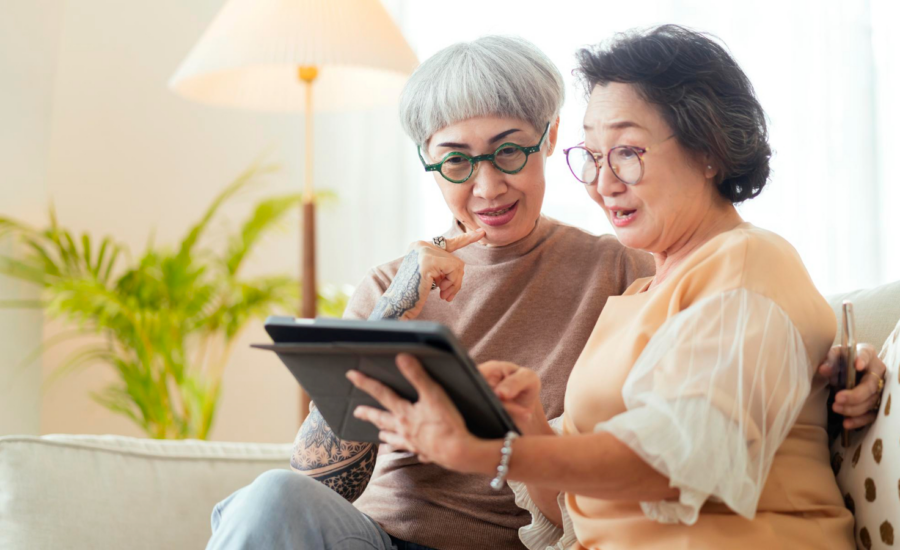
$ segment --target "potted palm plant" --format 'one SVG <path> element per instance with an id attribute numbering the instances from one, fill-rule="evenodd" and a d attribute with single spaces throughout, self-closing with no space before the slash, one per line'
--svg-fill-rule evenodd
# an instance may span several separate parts
<path id="1" fill-rule="evenodd" d="M 0 238 L 8 235 L 22 243 L 26 253 L 20 257 L 0 255 L 0 273 L 42 286 L 41 300 L 0 302 L 0 307 L 41 307 L 50 318 L 75 325 L 74 336 L 95 335 L 54 372 L 54 377 L 97 363 L 115 369 L 117 381 L 92 397 L 108 409 L 128 417 L 152 438 L 207 438 L 214 421 L 223 372 L 233 346 L 249 323 L 278 311 L 296 311 L 299 297 L 298 280 L 285 275 L 243 276 L 240 270 L 255 247 L 301 200 L 300 195 L 276 196 L 259 201 L 238 230 L 228 235 L 220 251 L 204 244 L 203 236 L 224 204 L 275 168 L 270 165 L 254 165 L 223 190 L 175 248 L 149 244 L 141 256 L 132 260 L 127 247 L 108 236 L 99 241 L 84 233 L 78 238 L 60 225 L 51 206 L 48 228 L 38 229 L 12 219 L 0 217 Z M 338 317 L 346 304 L 347 293 L 327 287 L 318 298 L 321 313 Z"/>

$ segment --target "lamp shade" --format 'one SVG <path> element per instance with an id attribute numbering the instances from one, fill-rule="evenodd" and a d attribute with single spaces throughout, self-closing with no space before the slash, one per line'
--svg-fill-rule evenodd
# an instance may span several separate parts
<path id="1" fill-rule="evenodd" d="M 379 0 L 229 0 L 169 81 L 170 89 L 192 100 L 218 105 L 276 112 L 303 111 L 305 107 L 305 89 L 298 77 L 298 66 L 317 67 L 315 111 L 364 108 L 396 101 L 406 78 L 418 64 L 416 56 Z"/>

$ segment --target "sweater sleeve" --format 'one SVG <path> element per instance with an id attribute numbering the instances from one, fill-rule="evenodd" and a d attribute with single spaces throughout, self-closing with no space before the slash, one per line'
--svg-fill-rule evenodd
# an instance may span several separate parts
<path id="1" fill-rule="evenodd" d="M 380 268 L 376 267 L 369 270 L 350 298 L 343 315 L 343 319 L 366 320 L 374 309 L 376 304 L 391 283 L 390 279 L 384 271 Z"/>

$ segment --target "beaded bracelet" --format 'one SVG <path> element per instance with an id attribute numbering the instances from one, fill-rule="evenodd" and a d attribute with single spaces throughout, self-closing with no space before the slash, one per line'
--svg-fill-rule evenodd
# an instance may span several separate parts
<path id="1" fill-rule="evenodd" d="M 501 452 L 501 461 L 497 468 L 497 474 L 490 484 L 493 489 L 497 491 L 501 490 L 505 484 L 509 469 L 509 463 L 511 459 L 512 451 L 512 444 L 515 439 L 519 437 L 517 433 L 511 431 L 506 434 Z"/>

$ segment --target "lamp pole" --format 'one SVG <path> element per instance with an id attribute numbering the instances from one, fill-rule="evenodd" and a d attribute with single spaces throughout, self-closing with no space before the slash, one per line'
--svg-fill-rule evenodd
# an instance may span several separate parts
<path id="1" fill-rule="evenodd" d="M 300 316 L 304 318 L 315 318 L 317 309 L 315 231 L 315 200 L 313 180 L 313 154 L 314 148 L 313 125 L 313 86 L 319 70 L 313 66 L 301 66 L 298 70 L 299 80 L 304 83 L 306 96 L 305 107 L 305 174 L 302 201 L 301 266 L 301 305 Z M 300 418 L 301 424 L 308 413 L 310 401 L 308 394 L 300 387 Z"/>
<path id="2" fill-rule="evenodd" d="M 402 83 L 418 63 L 416 56 L 380 0 L 220 0 L 224 4 L 206 30 L 169 80 L 169 88 L 186 98 L 210 104 L 271 112 L 302 112 L 305 116 L 305 174 L 300 211 L 300 250 L 301 303 L 298 317 L 315 318 L 317 310 L 315 189 L 313 183 L 314 146 L 313 123 L 313 85 L 323 96 L 316 99 L 316 108 L 327 110 L 363 107 L 394 103 Z M 301 390 L 301 419 L 305 418 L 309 400 Z"/>

